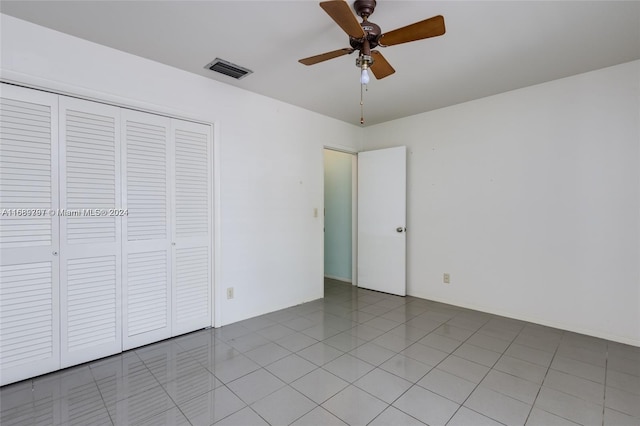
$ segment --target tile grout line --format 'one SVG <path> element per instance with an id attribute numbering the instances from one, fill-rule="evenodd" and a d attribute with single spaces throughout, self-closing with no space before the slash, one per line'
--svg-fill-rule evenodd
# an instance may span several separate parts
<path id="1" fill-rule="evenodd" d="M 493 369 L 498 362 L 513 343 L 517 335 L 509 344 L 502 353 L 501 356 L 497 359 L 480 380 L 469 394 L 459 406 L 447 422 L 447 425 L 460 410 L 461 406 L 462 408 L 466 402 L 480 385 L 484 379 Z M 458 346 L 458 348 L 468 341 L 471 337 L 477 334 L 481 327 L 487 324 L 491 320 L 488 320 L 470 336 Z M 486 415 L 482 413 L 478 413 L 499 423 L 503 423 Z M 474 362 L 469 360 L 467 361 Z M 466 407 L 467 408 L 471 410 L 470 408 Z"/>
<path id="2" fill-rule="evenodd" d="M 193 424 L 186 414 L 182 409 L 176 400 L 173 399 L 163 386 L 163 388 L 178 410 L 180 412 L 190 425 L 194 425 Z M 190 351 L 183 347 L 178 343 L 177 343 L 179 347 L 180 347 L 184 350 L 191 356 L 191 355 Z M 217 380 L 218 380 L 216 376 L 212 373 L 211 373 L 216 381 Z M 202 365 L 198 360 L 194 358 L 198 364 Z M 201 395 L 198 395 L 193 397 L 192 399 L 196 398 Z M 154 379 L 155 377 L 157 382 L 158 381 L 156 377 L 154 374 Z M 215 339 L 215 335 L 211 337 Z M 183 401 L 183 403 L 189 401 L 188 399 L 187 401 Z M 205 369 L 207 368 L 203 366 Z"/>
<path id="3" fill-rule="evenodd" d="M 381 400 L 376 396 L 372 394 L 366 390 L 361 388 L 354 384 L 356 382 L 354 381 L 353 383 L 349 383 L 347 387 L 351 385 L 352 385 L 368 394 L 369 395 L 381 401 L 387 405 L 388 406 L 384 409 L 369 422 L 366 424 L 370 424 L 372 422 L 388 409 L 391 407 L 393 407 L 393 403 L 403 396 L 410 389 L 415 385 L 417 384 L 417 380 L 416 383 L 412 383 L 412 386 L 411 386 L 390 403 Z M 407 380 L 403 378 L 385 370 L 379 366 L 383 364 L 382 363 L 386 362 L 390 359 L 400 354 L 400 352 L 397 352 L 393 350 L 380 346 L 384 349 L 387 349 L 395 353 L 386 360 L 384 361 L 379 365 L 374 365 L 374 369 L 370 371 L 374 371 L 376 369 L 381 369 L 381 370 L 400 378 L 405 380 Z M 363 323 L 359 323 L 355 326 L 348 330 L 351 330 L 359 325 L 365 324 L 370 321 L 376 318 L 382 318 L 386 319 L 390 321 L 396 322 L 398 322 L 384 317 L 388 312 L 392 311 L 397 308 L 394 308 L 382 314 L 378 315 L 374 315 L 374 317 Z M 372 342 L 374 340 L 381 336 L 386 334 L 390 332 L 391 330 L 386 331 L 379 329 L 375 327 L 369 326 L 375 329 L 383 332 L 381 335 L 367 341 L 361 345 L 357 347 L 365 345 L 363 344 L 371 343 L 376 344 Z M 406 325 L 406 320 L 405 322 L 401 322 L 395 327 L 391 329 L 394 329 L 403 325 Z M 394 407 L 403 413 L 411 417 L 412 418 L 416 418 L 409 414 L 395 407 Z M 413 319 L 419 316 L 420 314 L 416 315 L 413 315 L 412 318 Z M 375 303 L 373 304 L 368 304 L 365 306 L 372 306 L 377 304 Z M 347 388 L 345 388 L 336 393 L 332 397 L 336 395 L 340 392 Z M 416 341 L 409 345 L 409 347 L 411 346 L 416 343 L 418 342 Z M 427 335 L 434 331 L 432 330 L 431 332 L 427 333 Z M 405 304 L 400 306 L 406 306 L 406 302 Z M 423 375 L 418 381 L 423 377 L 425 376 Z M 351 349 L 354 350 L 358 347 Z M 434 367 L 428 371 L 431 371 L 435 366 Z M 404 349 L 402 350 L 406 350 L 408 347 Z M 347 352 L 345 353 L 350 353 L 351 351 Z M 367 362 L 367 361 L 362 360 L 362 361 Z M 362 311 L 366 313 L 368 312 Z M 428 372 L 424 374 L 428 374 Z M 357 339 L 357 336 L 353 336 L 356 337 Z M 359 380 L 358 378 L 356 381 Z M 329 397 L 327 400 L 330 399 Z M 367 373 L 368 374 L 371 372 Z"/>
<path id="4" fill-rule="evenodd" d="M 387 410 L 392 407 L 407 415 L 412 418 L 413 418 L 422 423 L 420 420 L 403 411 L 398 408 L 393 406 L 393 402 L 394 403 L 410 390 L 413 386 L 417 385 L 417 381 L 411 385 L 408 389 L 403 392 L 390 403 L 381 400 L 376 396 L 372 394 L 366 390 L 361 388 L 354 384 L 352 385 L 375 398 L 381 401 L 388 406 L 379 413 L 369 422 L 366 424 L 370 424 L 374 421 Z M 396 356 L 400 354 L 400 352 L 396 352 L 393 350 L 377 345 L 383 348 L 394 352 L 394 354 L 380 364 L 375 366 L 374 367 L 373 371 L 376 369 L 381 369 L 381 370 L 400 378 L 405 380 L 407 380 L 390 372 L 381 368 L 380 365 L 381 365 Z M 395 327 L 390 330 L 386 331 L 382 334 L 370 340 L 365 343 L 371 343 L 376 344 L 372 341 L 388 333 L 392 330 L 403 325 L 406 325 L 406 321 L 400 323 Z M 395 309 L 394 308 L 384 314 L 376 316 L 368 321 L 370 321 L 376 318 L 381 317 L 391 311 Z M 405 350 L 409 347 L 419 342 L 417 340 L 410 345 L 406 348 L 402 349 Z M 413 315 L 411 319 L 417 318 L 420 314 L 416 315 Z M 426 376 L 427 373 L 421 377 L 418 381 L 422 379 L 422 377 Z M 429 335 L 433 330 L 426 334 Z M 431 371 L 435 366 L 428 370 Z M 405 304 L 402 306 L 406 306 L 406 302 Z M 393 320 L 388 319 L 392 322 Z M 383 331 L 379 329 L 375 328 L 378 330 Z M 384 318 L 387 319 L 389 318 Z M 398 321 L 393 321 L 396 322 Z"/>
<path id="5" fill-rule="evenodd" d="M 177 402 L 171 396 L 167 391 L 156 375 L 149 367 L 146 362 L 142 359 L 135 349 L 133 349 L 134 352 L 149 372 L 154 378 L 163 391 L 172 402 L 175 406 L 189 423 L 192 424 L 186 415 L 179 406 Z M 138 423 L 139 423 L 158 414 L 164 413 L 168 411 L 173 407 L 168 408 L 168 409 L 152 414 L 147 418 L 142 419 L 138 419 Z M 200 365 L 198 361 L 193 358 L 190 352 L 182 347 L 179 343 L 173 341 L 176 345 L 182 349 L 193 359 Z M 113 422 L 115 426 L 117 422 Z"/>
<path id="6" fill-rule="evenodd" d="M 607 385 L 609 354 L 609 345 L 607 341 L 607 347 L 605 357 L 605 368 L 604 387 L 603 391 L 602 410 L 602 426 L 604 426 L 605 420 L 606 396 L 607 398 Z"/>
<path id="7" fill-rule="evenodd" d="M 552 357 L 546 370 L 545 375 L 539 387 L 528 414 L 526 419 L 525 420 L 525 424 L 529 419 L 533 410 L 533 409 L 541 391 L 545 381 L 548 373 L 551 368 L 551 366 L 559 348 L 562 340 L 562 337 L 559 342 L 555 349 Z M 563 335 L 564 337 L 564 332 Z"/>
<path id="8" fill-rule="evenodd" d="M 545 377 L 543 379 L 542 383 L 541 383 L 535 398 L 533 402 L 529 413 L 525 422 L 525 424 L 528 420 L 532 412 L 536 402 L 543 387 L 552 364 L 562 343 L 562 341 L 566 333 L 563 331 L 559 342 L 555 349 L 551 360 L 549 364 L 545 373 Z M 551 414 L 564 419 L 568 421 L 573 422 L 573 420 L 567 419 L 557 414 L 548 412 Z M 546 412 L 546 410 L 542 410 Z"/>
<path id="9" fill-rule="evenodd" d="M 116 423 L 113 419 L 110 412 L 109 411 L 105 400 L 102 391 L 99 386 L 97 380 L 94 375 L 90 366 L 91 365 L 88 365 L 90 374 L 91 374 L 99 393 L 108 416 L 112 424 L 112 425 L 116 425 Z"/>

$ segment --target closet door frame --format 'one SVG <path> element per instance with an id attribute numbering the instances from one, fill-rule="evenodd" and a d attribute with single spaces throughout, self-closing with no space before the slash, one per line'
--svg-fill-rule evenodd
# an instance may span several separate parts
<path id="1" fill-rule="evenodd" d="M 79 247 L 72 247 L 62 239 L 66 232 L 66 219 L 55 214 L 52 218 L 52 244 L 46 248 L 38 247 L 20 248 L 31 257 L 35 255 L 43 255 L 52 262 L 52 332 L 54 349 L 49 359 L 17 365 L 1 372 L 0 385 L 6 384 L 121 352 L 130 348 L 215 325 L 220 315 L 220 302 L 215 285 L 220 276 L 216 266 L 219 262 L 219 203 L 220 197 L 218 128 L 216 123 L 209 122 L 205 119 L 181 119 L 181 113 L 168 107 L 146 112 L 146 105 L 120 96 L 110 97 L 103 102 L 95 98 L 95 92 L 78 87 L 72 89 L 54 84 L 46 88 L 40 87 L 41 82 L 26 80 L 16 80 L 14 85 L 2 82 L 2 96 L 35 103 L 43 102 L 51 107 L 52 174 L 51 178 L 52 194 L 51 208 L 57 211 L 68 208 L 64 196 L 64 188 L 66 169 L 64 157 L 65 141 L 62 133 L 64 128 L 63 105 L 89 103 L 99 109 L 119 111 L 115 124 L 117 141 L 116 187 L 119 191 L 114 208 L 125 209 L 127 202 L 124 183 L 123 132 L 125 111 L 161 117 L 172 121 L 168 143 L 169 158 L 175 151 L 175 130 L 173 121 L 180 123 L 180 128 L 192 126 L 207 134 L 207 162 L 208 230 L 202 241 L 206 240 L 207 252 L 207 286 L 206 293 L 208 311 L 204 320 L 202 315 L 194 322 L 176 325 L 176 282 L 175 267 L 176 251 L 186 244 L 190 244 L 190 239 L 176 238 L 175 229 L 175 162 L 169 163 L 169 182 L 170 206 L 169 213 L 170 241 L 169 255 L 171 320 L 170 336 L 159 335 L 150 341 L 125 343 L 124 331 L 125 323 L 124 264 L 125 231 L 123 225 L 127 218 L 116 218 L 118 251 L 115 256 L 116 282 L 116 338 L 114 342 L 96 347 L 89 347 L 75 353 L 68 350 L 68 324 L 64 318 L 68 313 L 68 300 L 63 300 L 68 289 L 67 275 L 68 269 L 64 262 L 77 255 L 84 256 L 102 252 L 98 249 L 83 252 Z M 0 265 L 25 263 L 18 251 L 0 248 Z"/>

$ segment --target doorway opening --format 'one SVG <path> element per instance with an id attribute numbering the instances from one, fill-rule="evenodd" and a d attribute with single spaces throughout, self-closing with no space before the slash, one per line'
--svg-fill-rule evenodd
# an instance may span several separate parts
<path id="1" fill-rule="evenodd" d="M 356 154 L 330 149 L 324 149 L 324 274 L 325 278 L 346 282 L 356 285 L 356 257 L 357 179 L 357 158 Z"/>

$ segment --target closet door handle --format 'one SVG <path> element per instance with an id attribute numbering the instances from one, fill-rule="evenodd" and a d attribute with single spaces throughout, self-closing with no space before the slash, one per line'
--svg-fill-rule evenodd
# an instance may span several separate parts
<path id="1" fill-rule="evenodd" d="M 58 253 L 57 251 L 53 251 L 52 253 L 55 257 L 56 255 L 57 257 Z"/>

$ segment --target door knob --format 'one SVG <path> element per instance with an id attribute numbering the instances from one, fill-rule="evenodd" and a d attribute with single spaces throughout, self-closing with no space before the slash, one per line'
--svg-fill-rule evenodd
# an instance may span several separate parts
<path id="1" fill-rule="evenodd" d="M 396 230 L 398 233 L 402 233 L 402 232 L 406 231 L 406 228 L 401 227 L 397 227 L 399 228 L 396 228 Z"/>

